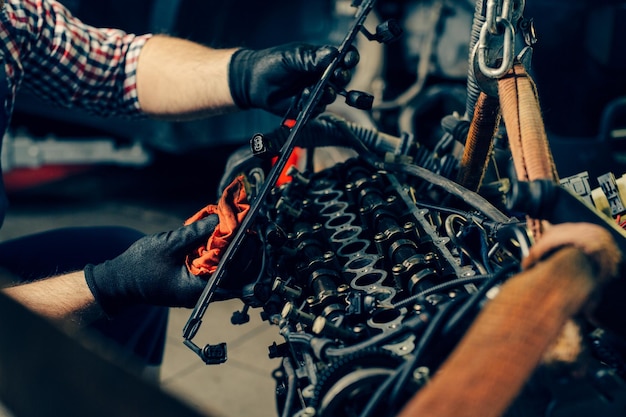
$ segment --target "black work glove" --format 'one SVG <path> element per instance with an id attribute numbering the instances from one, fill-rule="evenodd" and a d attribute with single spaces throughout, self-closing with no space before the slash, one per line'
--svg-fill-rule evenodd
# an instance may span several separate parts
<path id="1" fill-rule="evenodd" d="M 229 86 L 235 103 L 240 109 L 259 108 L 264 109 L 281 117 L 286 116 L 288 110 L 294 108 L 295 102 L 301 94 L 308 94 L 339 51 L 333 46 L 318 46 L 296 43 L 289 44 L 261 50 L 240 49 L 234 53 L 229 66 Z M 359 54 L 355 48 L 351 48 L 337 67 L 316 109 L 318 113 L 335 100 L 337 95 L 350 81 L 353 67 L 359 62 Z"/>
<path id="2" fill-rule="evenodd" d="M 206 280 L 191 274 L 185 264 L 186 255 L 208 240 L 218 223 L 218 216 L 213 214 L 184 227 L 171 231 L 143 237 L 130 246 L 125 252 L 113 259 L 96 265 L 87 265 L 84 270 L 87 283 L 96 300 L 106 314 L 112 315 L 127 306 L 135 304 L 146 304 L 177 307 L 193 307 L 206 285 Z"/>

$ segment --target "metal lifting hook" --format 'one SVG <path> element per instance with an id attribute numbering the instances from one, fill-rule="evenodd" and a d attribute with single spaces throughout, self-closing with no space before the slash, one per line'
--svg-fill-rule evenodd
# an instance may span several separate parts
<path id="1" fill-rule="evenodd" d="M 478 60 L 479 68 L 482 74 L 490 78 L 500 78 L 506 74 L 512 67 L 515 53 L 513 45 L 515 33 L 514 27 L 510 21 L 499 16 L 495 20 L 495 35 L 491 29 L 491 25 L 485 23 L 481 31 L 478 46 Z M 493 60 L 488 57 L 489 52 L 494 49 L 494 45 L 493 40 L 496 39 L 493 35 L 502 37 L 502 52 L 499 67 L 492 67 Z M 493 0 L 489 1 L 493 4 Z"/>
<path id="2" fill-rule="evenodd" d="M 192 350 L 207 364 L 219 364 L 226 361 L 226 344 L 207 345 L 202 349 L 192 341 L 201 326 L 202 320 L 216 290 L 226 274 L 230 264 L 252 226 L 263 204 L 284 168 L 296 144 L 300 131 L 312 116 L 333 73 L 339 64 L 344 58 L 359 32 L 365 32 L 364 23 L 376 0 L 353 0 L 352 5 L 358 7 L 353 24 L 340 46 L 336 56 L 326 69 L 302 107 L 275 164 L 268 174 L 265 183 L 252 203 L 248 214 L 242 222 L 236 234 L 224 253 L 216 270 L 209 278 L 204 290 L 199 299 L 183 330 L 184 344 Z"/>
<path id="3" fill-rule="evenodd" d="M 481 30 L 477 48 L 478 67 L 483 75 L 490 78 L 500 78 L 506 74 L 511 68 L 515 59 L 515 28 L 522 16 L 525 5 L 525 0 L 488 0 L 485 15 L 485 21 Z"/>

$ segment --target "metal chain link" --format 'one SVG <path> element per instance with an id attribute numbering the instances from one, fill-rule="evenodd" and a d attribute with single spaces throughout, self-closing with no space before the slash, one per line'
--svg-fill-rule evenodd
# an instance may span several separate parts
<path id="1" fill-rule="evenodd" d="M 525 3 L 525 0 L 488 0 L 486 10 L 485 21 L 481 30 L 477 48 L 478 67 L 483 76 L 493 79 L 497 79 L 502 77 L 512 68 L 515 58 L 515 27 L 522 16 Z"/>

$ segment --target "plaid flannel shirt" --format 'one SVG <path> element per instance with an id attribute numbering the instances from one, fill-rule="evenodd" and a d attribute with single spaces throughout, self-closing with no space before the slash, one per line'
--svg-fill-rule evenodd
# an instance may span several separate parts
<path id="1" fill-rule="evenodd" d="M 9 90 L 5 103 L 6 116 L 11 114 L 17 88 L 24 87 L 43 99 L 64 107 L 78 107 L 102 116 L 120 115 L 127 116 L 142 116 L 141 109 L 138 101 L 136 85 L 136 67 L 141 48 L 150 35 L 138 36 L 114 29 L 93 27 L 85 24 L 76 18 L 62 5 L 54 0 L 7 0 L 5 8 L 0 14 L 0 48 L 3 54 Z"/>

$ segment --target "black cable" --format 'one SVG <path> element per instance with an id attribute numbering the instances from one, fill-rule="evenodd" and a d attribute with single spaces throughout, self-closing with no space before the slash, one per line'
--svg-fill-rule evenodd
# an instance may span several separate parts
<path id="1" fill-rule="evenodd" d="M 359 417 L 370 417 L 386 393 L 393 387 L 387 399 L 388 405 L 395 404 L 408 378 L 428 346 L 438 334 L 447 334 L 457 326 L 461 318 L 465 317 L 468 311 L 478 303 L 490 289 L 508 273 L 517 268 L 517 264 L 510 264 L 493 274 L 482 276 L 476 276 L 471 279 L 460 279 L 431 288 L 410 298 L 419 298 L 453 286 L 478 280 L 488 280 L 479 290 L 470 296 L 466 301 L 462 298 L 456 299 L 444 306 L 434 317 L 425 330 L 414 352 L 413 357 L 398 368 L 396 372 L 388 377 L 369 400 Z M 456 309 L 461 301 L 465 301 Z M 399 303 L 393 307 L 397 308 Z M 453 314 L 449 321 L 450 314 Z"/>
<path id="2" fill-rule="evenodd" d="M 411 373 L 421 359 L 426 349 L 435 337 L 440 334 L 439 332 L 445 322 L 463 298 L 453 299 L 440 309 L 424 332 L 417 345 L 414 351 L 413 357 L 407 362 L 407 366 L 403 368 L 395 383 L 387 402 L 391 406 L 395 404 Z"/>
<path id="3" fill-rule="evenodd" d="M 398 327 L 393 331 L 379 334 L 369 339 L 351 346 L 338 348 L 338 347 L 327 347 L 323 353 L 323 357 L 338 357 L 359 352 L 360 350 L 383 344 L 390 340 L 410 331 L 415 332 L 418 328 L 427 324 L 430 320 L 430 316 L 426 314 L 421 314 L 410 317 L 406 320 Z"/>
<path id="4" fill-rule="evenodd" d="M 493 274 L 494 272 L 493 268 L 490 264 L 489 257 L 489 253 L 490 249 L 487 237 L 484 230 L 481 230 L 480 245 L 480 252 L 483 265 L 486 270 L 487 270 L 488 274 Z"/>
<path id="5" fill-rule="evenodd" d="M 294 399 L 296 395 L 296 374 L 294 369 L 290 363 L 288 358 L 284 358 L 282 363 L 287 377 L 288 390 L 284 405 L 283 410 L 281 417 L 288 417 L 292 414 L 289 413 L 293 406 Z"/>
<path id="6" fill-rule="evenodd" d="M 447 334 L 454 330 L 457 326 L 469 312 L 472 309 L 484 298 L 487 292 L 495 286 L 498 282 L 503 280 L 508 273 L 519 270 L 519 264 L 515 263 L 511 263 L 504 266 L 490 277 L 485 284 L 481 286 L 477 292 L 473 293 L 467 301 L 461 307 L 448 322 L 444 329 L 444 333 Z"/>
<path id="7" fill-rule="evenodd" d="M 451 208 L 423 202 L 421 201 L 416 201 L 416 205 L 420 207 L 445 213 L 458 215 L 468 219 L 474 217 L 472 213 L 458 209 Z"/>
<path id="8" fill-rule="evenodd" d="M 465 202 L 473 207 L 493 221 L 504 223 L 508 223 L 511 219 L 494 206 L 487 200 L 478 194 L 460 185 L 449 179 L 436 174 L 424 168 L 409 164 L 387 163 L 383 166 L 390 171 L 398 171 L 421 178 L 441 188 Z"/>
<path id="9" fill-rule="evenodd" d="M 425 348 L 430 342 L 436 334 L 436 331 L 440 326 L 447 315 L 448 310 L 450 310 L 453 303 L 449 303 L 438 311 L 425 330 L 415 351 L 413 358 L 399 366 L 395 372 L 387 378 L 370 399 L 358 417 L 370 417 L 384 396 L 394 383 L 394 388 L 392 392 L 392 396 L 387 399 L 388 404 L 393 404 L 393 399 L 401 387 L 398 386 L 403 384 L 417 361 L 420 357 Z"/>
<path id="10" fill-rule="evenodd" d="M 387 393 L 391 385 L 395 380 L 397 375 L 400 373 L 403 368 L 407 366 L 407 363 L 405 362 L 397 368 L 397 370 L 384 381 L 370 398 L 365 407 L 360 413 L 359 417 L 369 417 L 375 409 L 375 407 L 379 405 L 383 395 Z"/>
<path id="11" fill-rule="evenodd" d="M 477 275 L 469 277 L 460 278 L 437 285 L 429 288 L 405 299 L 393 305 L 392 308 L 397 309 L 404 307 L 417 301 L 429 295 L 456 287 L 490 279 L 494 277 L 491 273 L 486 275 Z"/>

